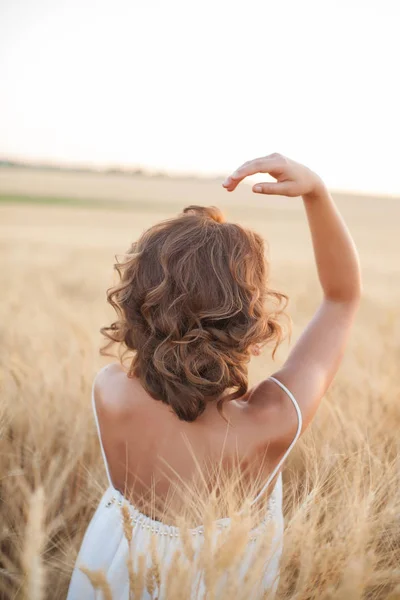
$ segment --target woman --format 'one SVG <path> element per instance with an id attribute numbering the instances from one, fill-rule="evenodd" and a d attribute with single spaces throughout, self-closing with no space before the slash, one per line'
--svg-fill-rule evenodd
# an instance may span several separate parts
<path id="1" fill-rule="evenodd" d="M 117 343 L 132 354 L 127 373 L 120 364 L 111 364 L 97 375 L 93 388 L 93 404 L 109 485 L 86 532 L 71 581 L 68 599 L 95 598 L 94 589 L 80 567 L 104 573 L 114 598 L 129 598 L 129 578 L 126 562 L 129 549 L 123 529 L 119 504 L 127 505 L 133 527 L 131 546 L 140 550 L 153 540 L 168 564 L 180 542 L 180 531 L 161 516 L 171 490 L 171 475 L 164 470 L 167 463 L 176 480 L 185 484 L 194 480 L 196 469 L 217 460 L 228 469 L 237 453 L 240 465 L 258 465 L 265 482 L 251 503 L 261 502 L 276 526 L 275 545 L 263 578 L 264 590 L 277 590 L 283 530 L 281 469 L 285 458 L 312 420 L 323 397 L 338 369 L 360 299 L 360 271 L 355 246 L 322 180 L 308 168 L 277 154 L 243 163 L 222 185 L 231 193 L 243 179 L 256 173 L 269 173 L 277 181 L 253 185 L 253 193 L 302 197 L 311 233 L 319 279 L 323 293 L 322 303 L 281 369 L 253 388 L 248 390 L 247 365 L 251 354 L 268 342 L 280 343 L 279 309 L 268 308 L 268 300 L 284 301 L 284 296 L 268 289 L 267 268 L 260 236 L 235 224 L 225 223 L 218 209 L 191 206 L 176 218 L 152 226 L 131 248 L 124 264 L 116 266 L 122 281 L 109 292 L 108 300 L 117 311 L 118 321 L 102 330 L 110 344 Z M 151 519 L 139 505 L 151 487 L 158 517 Z M 201 526 L 193 529 L 193 543 L 200 547 L 204 538 Z"/>

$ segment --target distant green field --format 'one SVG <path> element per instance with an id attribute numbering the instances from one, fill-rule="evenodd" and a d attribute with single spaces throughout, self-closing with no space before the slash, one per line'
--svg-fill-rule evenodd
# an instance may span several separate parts
<path id="1" fill-rule="evenodd" d="M 86 199 L 67 197 L 22 195 L 4 194 L 0 194 L 0 204 L 28 204 L 51 205 L 69 206 L 89 208 L 116 208 L 120 207 L 125 209 L 129 208 L 129 204 L 125 201 L 112 200 L 94 199 L 86 198 Z M 133 204 L 137 205 L 137 200 L 135 200 Z"/>
<path id="2" fill-rule="evenodd" d="M 160 204 L 159 200 L 139 199 L 134 197 L 131 201 L 122 200 L 94 198 L 82 198 L 50 196 L 18 195 L 10 194 L 0 194 L 0 205 L 12 204 L 15 205 L 36 205 L 67 206 L 80 208 L 101 209 L 106 209 L 130 211 L 141 209 L 150 212 L 159 212 L 160 208 Z M 165 202 L 163 208 L 177 212 L 182 206 L 176 202 Z"/>
<path id="3" fill-rule="evenodd" d="M 98 204 L 98 201 L 84 200 L 80 200 L 75 198 L 61 197 L 41 197 L 22 195 L 15 195 L 5 194 L 0 196 L 0 203 L 7 204 L 11 203 L 14 204 L 23 204 L 66 205 L 78 206 L 82 205 L 89 206 L 93 205 Z"/>

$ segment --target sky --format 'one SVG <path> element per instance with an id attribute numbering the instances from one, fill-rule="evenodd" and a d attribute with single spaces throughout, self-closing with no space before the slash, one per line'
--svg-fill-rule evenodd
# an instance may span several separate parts
<path id="1" fill-rule="evenodd" d="M 0 157 L 104 166 L 138 166 L 170 171 L 209 174 L 229 173 L 244 161 L 278 151 L 311 167 L 334 189 L 400 194 L 400 87 L 399 83 L 400 35 L 400 2 L 396 0 L 198 0 L 7 0 L 0 0 Z"/>

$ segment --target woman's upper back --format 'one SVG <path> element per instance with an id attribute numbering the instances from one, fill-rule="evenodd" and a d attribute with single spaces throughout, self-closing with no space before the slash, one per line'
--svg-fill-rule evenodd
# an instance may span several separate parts
<path id="1" fill-rule="evenodd" d="M 215 402 L 208 403 L 205 412 L 192 423 L 179 420 L 169 406 L 150 397 L 136 378 L 129 378 L 120 365 L 111 364 L 97 374 L 93 390 L 93 399 L 110 479 L 113 486 L 138 505 L 147 501 L 155 503 L 162 512 L 166 500 L 171 492 L 171 482 L 187 484 L 200 479 L 206 484 L 213 484 L 206 479 L 210 476 L 210 466 L 219 465 L 228 472 L 230 467 L 238 464 L 254 486 L 255 479 L 262 486 L 301 432 L 301 414 L 293 408 L 293 400 L 274 382 L 267 380 L 254 388 L 241 400 L 226 402 L 224 410 L 228 423 L 220 416 Z M 177 497 L 173 510 L 179 510 Z M 292 430 L 288 440 L 288 430 Z"/>

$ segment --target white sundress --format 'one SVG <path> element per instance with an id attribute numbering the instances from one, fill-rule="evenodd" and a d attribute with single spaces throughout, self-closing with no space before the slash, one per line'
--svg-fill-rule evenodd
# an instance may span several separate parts
<path id="1" fill-rule="evenodd" d="M 103 570 L 112 593 L 112 600 L 129 600 L 129 583 L 127 560 L 130 551 L 128 542 L 124 534 L 120 508 L 124 502 L 128 506 L 132 520 L 133 529 L 131 542 L 133 554 L 146 553 L 146 567 L 151 567 L 151 556 L 149 552 L 151 536 L 155 536 L 158 555 L 162 557 L 161 568 L 167 570 L 177 549 L 182 547 L 178 527 L 164 524 L 141 513 L 113 486 L 103 446 L 94 398 L 94 393 L 92 389 L 92 403 L 101 449 L 109 484 L 87 528 L 75 565 L 70 582 L 67 600 L 103 600 L 102 592 L 94 589 L 87 576 L 79 568 L 83 566 L 92 571 Z M 273 489 L 267 500 L 265 522 L 273 520 L 273 537 L 262 581 L 262 590 L 271 592 L 269 597 L 274 597 L 279 581 L 279 566 L 282 553 L 284 524 L 282 508 L 282 475 L 280 472 Z M 290 398 L 297 412 L 298 426 L 296 434 L 291 444 L 257 496 L 251 504 L 255 503 L 263 495 L 281 467 L 300 435 L 302 427 L 302 415 L 298 404 L 292 393 L 277 379 L 270 377 Z M 240 568 L 241 576 L 244 576 L 252 561 L 251 540 L 256 540 L 255 535 L 250 541 Z M 203 528 L 199 526 L 191 530 L 194 550 L 201 548 Z M 204 598 L 204 584 L 201 583 L 192 599 L 199 600 Z M 217 520 L 217 528 L 229 527 L 230 518 Z M 163 580 L 157 596 L 159 600 L 171 600 L 165 596 Z M 142 596 L 142 600 L 152 600 L 152 596 L 145 590 Z"/>

